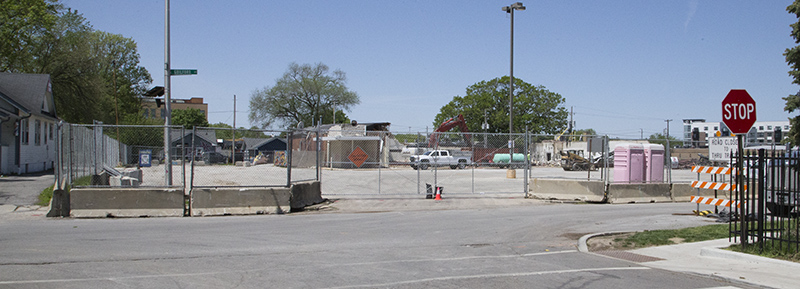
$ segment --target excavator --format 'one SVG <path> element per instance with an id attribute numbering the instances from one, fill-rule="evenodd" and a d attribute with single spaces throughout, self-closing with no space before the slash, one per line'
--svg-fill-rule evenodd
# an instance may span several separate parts
<path id="1" fill-rule="evenodd" d="M 428 147 L 433 148 L 437 146 L 440 133 L 446 132 L 452 129 L 457 126 L 460 128 L 461 133 L 463 133 L 465 140 L 469 143 L 471 140 L 471 135 L 468 130 L 466 122 L 462 114 L 457 115 L 459 116 L 449 118 L 446 120 L 430 135 Z"/>

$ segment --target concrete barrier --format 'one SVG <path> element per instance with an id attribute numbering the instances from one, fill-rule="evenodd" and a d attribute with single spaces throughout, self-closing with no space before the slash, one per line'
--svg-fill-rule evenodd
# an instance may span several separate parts
<path id="1" fill-rule="evenodd" d="M 640 203 L 663 202 L 671 202 L 672 200 L 670 188 L 670 184 L 666 183 L 636 184 L 617 184 L 611 183 L 608 188 L 608 201 L 611 203 Z"/>
<path id="2" fill-rule="evenodd" d="M 192 216 L 236 215 L 255 214 L 264 214 L 273 213 L 278 214 L 290 212 L 291 188 L 198 188 L 192 190 L 191 211 Z"/>
<path id="3" fill-rule="evenodd" d="M 292 185 L 291 191 L 291 195 L 290 206 L 292 210 L 296 210 L 301 209 L 307 206 L 316 204 L 320 203 L 324 200 L 321 195 L 321 185 L 319 181 L 309 182 L 299 183 Z"/>
<path id="4" fill-rule="evenodd" d="M 135 188 L 74 188 L 69 191 L 70 216 L 78 218 L 119 217 L 157 217 L 184 216 L 184 192 L 179 189 L 157 189 Z"/>
<path id="5" fill-rule="evenodd" d="M 574 201 L 601 202 L 605 202 L 605 184 L 601 181 L 562 180 L 554 179 L 539 179 L 535 178 L 531 180 L 530 187 L 529 198 L 533 198 L 549 200 L 563 200 Z"/>

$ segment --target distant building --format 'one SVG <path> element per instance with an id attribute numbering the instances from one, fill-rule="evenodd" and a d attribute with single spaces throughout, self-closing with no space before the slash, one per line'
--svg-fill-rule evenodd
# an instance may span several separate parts
<path id="1" fill-rule="evenodd" d="M 683 133 L 684 137 L 684 144 L 688 147 L 699 147 L 703 148 L 708 146 L 708 137 L 712 137 L 716 136 L 718 131 L 720 136 L 732 136 L 730 130 L 723 122 L 706 122 L 705 119 L 683 119 L 684 127 Z M 746 135 L 744 145 L 749 146 L 770 145 L 774 143 L 780 143 L 783 139 L 787 138 L 787 134 L 791 127 L 790 121 L 757 121 Z M 780 139 L 776 139 L 776 134 L 781 134 Z"/>
<path id="2" fill-rule="evenodd" d="M 163 101 L 162 99 L 150 98 L 143 98 L 142 101 L 143 115 L 145 118 L 164 119 L 166 114 L 165 110 L 166 108 L 164 104 L 159 105 L 159 102 Z M 188 99 L 171 99 L 171 111 L 193 108 L 202 111 L 208 121 L 208 105 L 204 103 L 203 98 L 195 97 Z"/>

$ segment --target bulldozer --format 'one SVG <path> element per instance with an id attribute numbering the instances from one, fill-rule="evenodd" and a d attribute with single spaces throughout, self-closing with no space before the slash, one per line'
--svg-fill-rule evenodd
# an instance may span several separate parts
<path id="1" fill-rule="evenodd" d="M 578 154 L 576 150 L 567 150 L 561 152 L 561 165 L 563 170 L 568 171 L 585 171 L 596 170 L 595 165 L 589 160 Z"/>

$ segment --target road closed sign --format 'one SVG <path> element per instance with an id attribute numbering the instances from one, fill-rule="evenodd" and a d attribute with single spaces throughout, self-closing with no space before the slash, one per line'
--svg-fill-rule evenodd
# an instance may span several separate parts
<path id="1" fill-rule="evenodd" d="M 708 140 L 709 156 L 709 160 L 714 161 L 725 162 L 729 162 L 732 155 L 736 155 L 738 144 L 737 137 L 709 137 Z"/>

